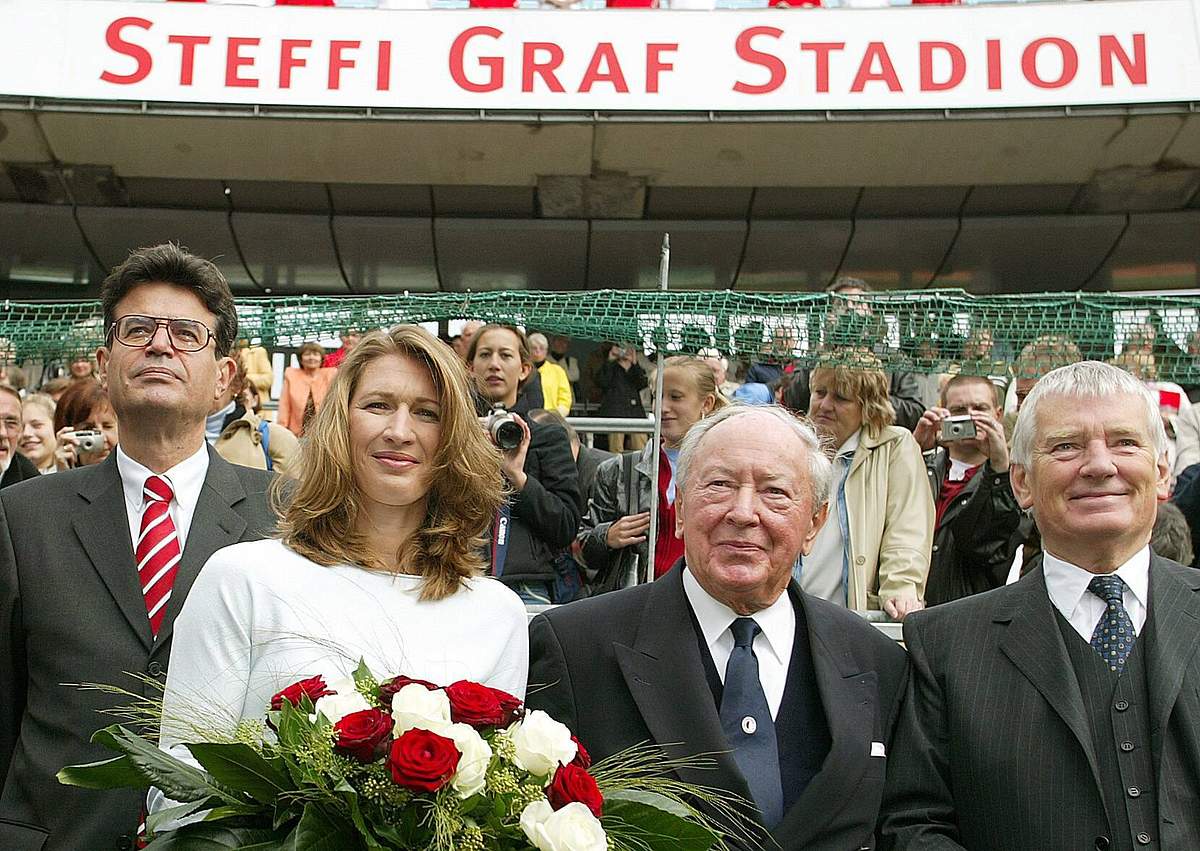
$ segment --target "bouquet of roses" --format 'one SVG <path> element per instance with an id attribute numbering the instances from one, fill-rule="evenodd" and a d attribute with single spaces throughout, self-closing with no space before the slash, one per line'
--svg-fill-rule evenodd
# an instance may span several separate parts
<path id="1" fill-rule="evenodd" d="M 635 748 L 593 765 L 584 746 L 562 725 L 541 711 L 527 711 L 514 695 L 465 680 L 444 687 L 401 675 L 379 682 L 362 663 L 351 679 L 330 683 L 317 676 L 294 683 L 275 695 L 262 721 L 241 721 L 236 733 L 186 745 L 199 768 L 178 759 L 122 725 L 107 727 L 92 738 L 120 755 L 107 761 L 62 769 L 60 782 L 92 788 L 156 787 L 178 804 L 148 817 L 149 849 L 323 849 L 434 849 L 438 851 L 505 851 L 535 848 L 539 851 L 677 851 L 699 851 L 724 844 L 713 822 L 687 802 L 698 797 L 724 808 L 731 806 L 718 790 L 692 788 L 665 775 L 688 761 L 668 760 L 656 748 Z"/>

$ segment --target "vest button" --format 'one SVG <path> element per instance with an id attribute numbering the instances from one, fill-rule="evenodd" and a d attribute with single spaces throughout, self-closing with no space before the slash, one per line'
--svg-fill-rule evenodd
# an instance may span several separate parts
<path id="1" fill-rule="evenodd" d="M 1133 751 L 1135 747 L 1133 743 L 1128 741 L 1126 741 L 1121 743 L 1120 748 L 1122 751 L 1127 752 Z"/>
<path id="2" fill-rule="evenodd" d="M 1130 706 L 1129 701 L 1124 699 L 1120 699 L 1115 702 L 1114 707 L 1116 710 L 1122 712 L 1127 710 Z"/>
<path id="3" fill-rule="evenodd" d="M 1127 789 L 1128 796 L 1132 798 L 1136 798 L 1140 796 L 1141 792 L 1139 788 L 1135 786 L 1132 786 Z"/>
<path id="4" fill-rule="evenodd" d="M 1149 845 L 1151 842 L 1151 838 L 1148 833 L 1139 833 L 1136 837 L 1137 842 L 1142 845 Z"/>
<path id="5" fill-rule="evenodd" d="M 1110 841 L 1108 837 L 1104 836 L 1098 836 L 1094 841 L 1094 846 L 1097 851 L 1107 851 L 1110 847 Z"/>
<path id="6" fill-rule="evenodd" d="M 743 732 L 747 735 L 754 735 L 756 731 L 757 725 L 755 718 L 751 716 L 745 716 L 742 720 L 742 724 L 741 724 Z"/>

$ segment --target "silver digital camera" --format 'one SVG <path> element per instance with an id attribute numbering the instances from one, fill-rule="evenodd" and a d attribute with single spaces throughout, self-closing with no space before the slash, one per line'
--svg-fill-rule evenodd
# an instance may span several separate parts
<path id="1" fill-rule="evenodd" d="M 509 452 L 519 447 L 523 439 L 524 433 L 520 424 L 515 420 L 514 415 L 502 406 L 496 405 L 487 417 L 481 418 L 492 440 L 502 451 Z"/>
<path id="2" fill-rule="evenodd" d="M 977 436 L 976 427 L 970 415 L 950 416 L 941 421 L 941 441 L 948 442 L 973 438 Z"/>
<path id="3" fill-rule="evenodd" d="M 105 441 L 104 435 L 99 430 L 76 430 L 68 434 L 77 439 L 76 448 L 76 453 L 90 453 L 98 451 L 103 448 Z"/>

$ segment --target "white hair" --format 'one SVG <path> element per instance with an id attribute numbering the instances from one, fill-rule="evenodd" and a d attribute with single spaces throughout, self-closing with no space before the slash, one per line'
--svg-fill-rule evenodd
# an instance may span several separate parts
<path id="1" fill-rule="evenodd" d="M 1021 406 L 1013 432 L 1011 456 L 1012 462 L 1027 468 L 1031 464 L 1033 443 L 1037 422 L 1037 410 L 1040 403 L 1046 396 L 1094 400 L 1103 400 L 1125 395 L 1135 397 L 1144 403 L 1148 432 L 1153 442 L 1157 458 L 1167 452 L 1168 442 L 1159 411 L 1158 400 L 1142 382 L 1126 371 L 1100 361 L 1081 361 L 1054 369 L 1038 380 Z"/>
<path id="2" fill-rule="evenodd" d="M 677 462 L 676 478 L 678 493 L 683 494 L 686 488 L 693 456 L 710 430 L 721 422 L 743 416 L 761 414 L 773 417 L 788 426 L 801 442 L 806 451 L 813 511 L 828 501 L 833 475 L 832 463 L 823 450 L 822 440 L 813 426 L 806 420 L 798 418 L 785 407 L 778 405 L 760 405 L 754 406 L 734 403 L 725 406 L 699 421 L 691 427 L 680 444 L 680 451 Z"/>
<path id="3" fill-rule="evenodd" d="M 543 334 L 539 332 L 529 334 L 526 339 L 528 346 L 532 347 L 537 346 L 543 348 L 548 348 L 549 344 L 547 337 Z"/>

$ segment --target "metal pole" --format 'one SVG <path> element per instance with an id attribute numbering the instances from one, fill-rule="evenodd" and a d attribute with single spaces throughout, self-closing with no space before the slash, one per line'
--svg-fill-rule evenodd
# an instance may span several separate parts
<path id="1" fill-rule="evenodd" d="M 658 529 L 658 500 L 659 496 L 657 477 L 661 439 L 661 418 L 663 383 L 665 338 L 666 332 L 665 314 L 660 313 L 660 340 L 656 342 L 656 357 L 657 363 L 653 401 L 653 449 L 651 466 L 652 480 L 648 537 L 648 564 L 639 567 L 639 582 L 647 582 L 653 579 Z M 669 233 L 664 233 L 661 250 L 659 280 L 660 291 L 667 292 L 670 256 Z"/>

